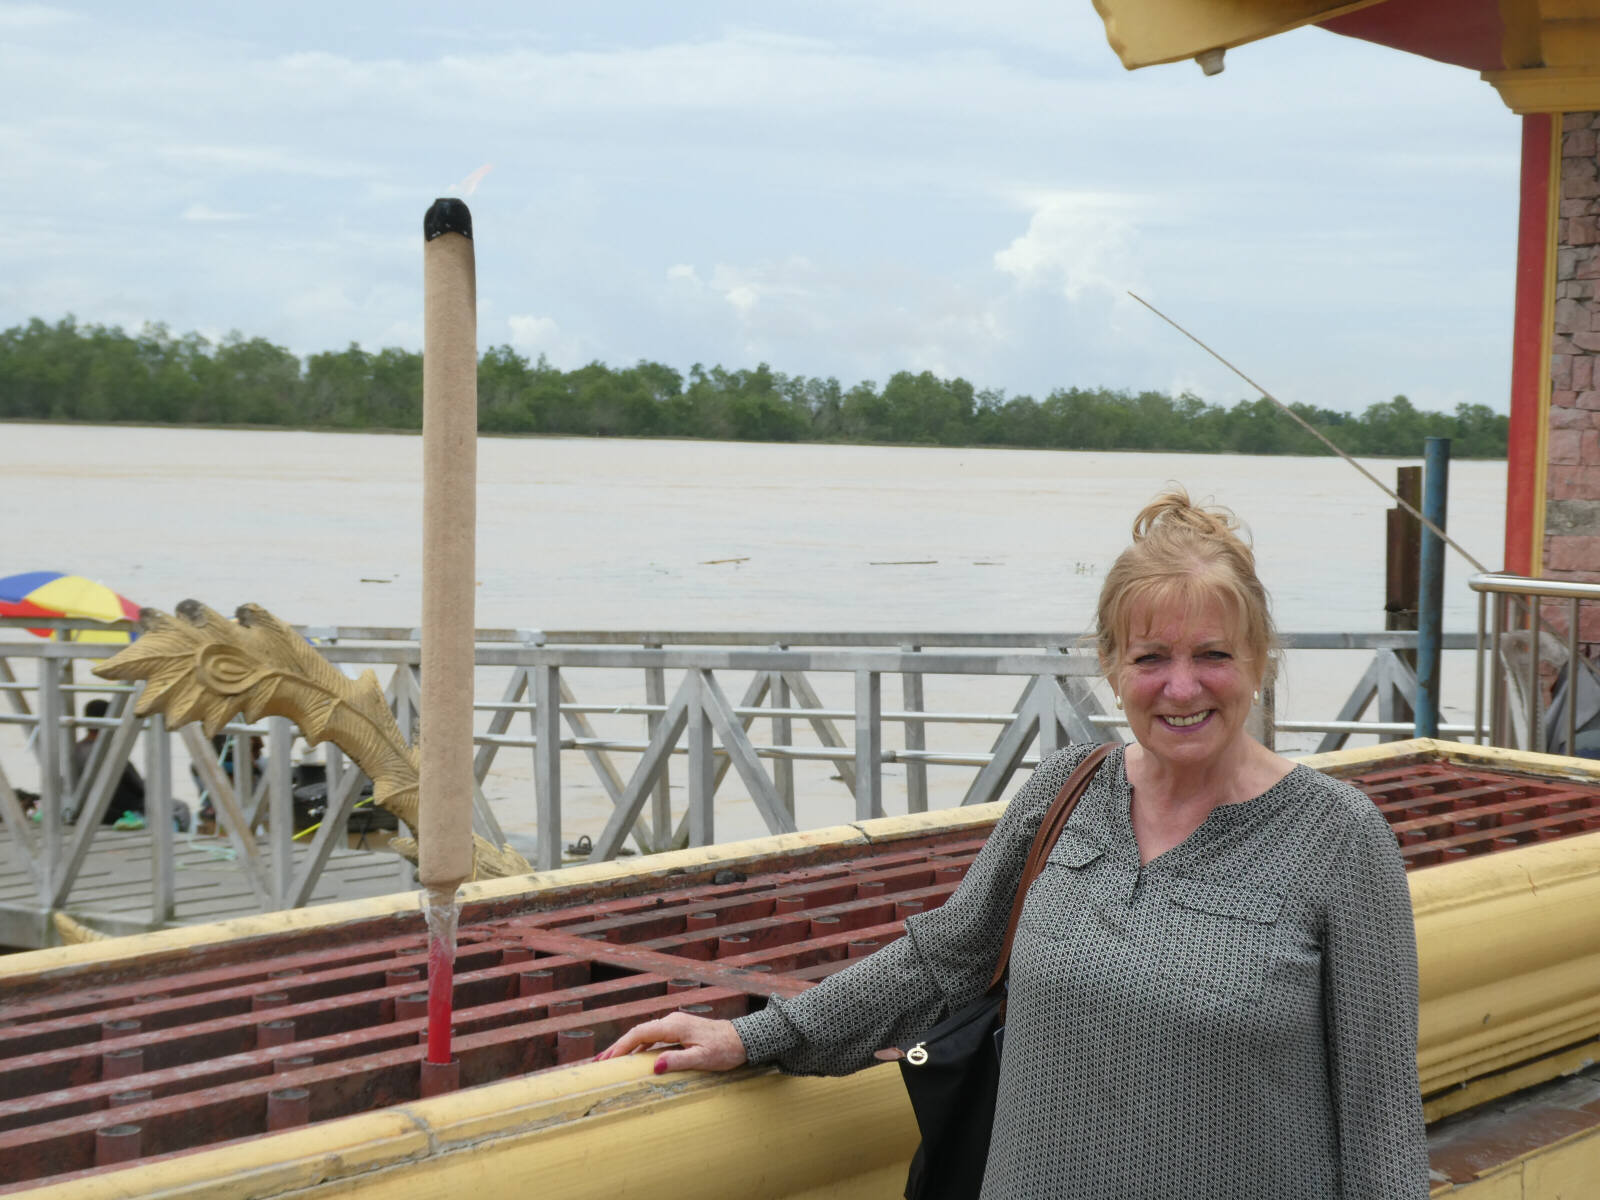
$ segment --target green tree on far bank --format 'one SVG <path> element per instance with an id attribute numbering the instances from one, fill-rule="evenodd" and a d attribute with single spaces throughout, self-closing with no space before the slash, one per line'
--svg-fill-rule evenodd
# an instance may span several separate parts
<path id="1" fill-rule="evenodd" d="M 763 362 L 752 369 L 692 364 L 687 374 L 649 360 L 618 368 L 595 361 L 567 372 L 503 345 L 487 349 L 479 363 L 479 426 L 485 433 L 809 441 L 1262 454 L 1324 454 L 1327 448 L 1263 397 L 1220 406 L 1194 395 L 1075 387 L 1056 388 L 1041 401 L 928 372 L 896 371 L 881 387 L 868 379 L 846 389 L 837 379 L 784 375 Z M 36 318 L 0 333 L 0 418 L 63 421 L 272 426 L 337 429 L 419 429 L 422 421 L 422 355 L 393 347 L 370 353 L 358 345 L 299 358 L 281 346 L 234 332 L 218 343 L 152 323 L 133 335 L 116 326 L 80 325 L 70 316 L 52 325 Z M 1480 404 L 1460 404 L 1453 413 L 1419 411 L 1405 396 L 1395 396 L 1354 415 L 1303 404 L 1291 405 L 1296 414 L 1350 454 L 1416 456 L 1427 436 L 1450 436 L 1458 458 L 1504 458 L 1509 419 Z"/>

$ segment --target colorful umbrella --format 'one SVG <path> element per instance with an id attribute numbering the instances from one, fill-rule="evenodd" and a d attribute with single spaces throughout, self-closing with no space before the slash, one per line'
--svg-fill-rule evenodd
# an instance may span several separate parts
<path id="1" fill-rule="evenodd" d="M 85 618 L 108 622 L 126 619 L 137 620 L 140 606 L 100 583 L 81 576 L 52 571 L 35 571 L 0 578 L 0 616 L 29 616 Z M 97 643 L 126 643 L 133 638 L 125 631 L 70 630 L 61 632 L 63 640 Z M 31 629 L 32 634 L 49 638 L 51 629 Z"/>

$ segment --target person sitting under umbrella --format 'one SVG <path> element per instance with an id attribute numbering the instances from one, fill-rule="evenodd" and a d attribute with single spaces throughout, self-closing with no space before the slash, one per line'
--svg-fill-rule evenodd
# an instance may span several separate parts
<path id="1" fill-rule="evenodd" d="M 121 828 L 144 828 L 145 786 L 143 780 L 131 763 L 125 763 L 114 793 L 104 812 L 102 824 L 115 825 Z M 80 779 L 88 768 L 101 731 L 98 727 L 89 727 L 72 748 L 74 772 Z M 93 699 L 86 704 L 84 714 L 86 718 L 105 718 L 108 712 L 108 702 L 104 699 Z M 73 813 L 68 820 L 76 819 Z"/>

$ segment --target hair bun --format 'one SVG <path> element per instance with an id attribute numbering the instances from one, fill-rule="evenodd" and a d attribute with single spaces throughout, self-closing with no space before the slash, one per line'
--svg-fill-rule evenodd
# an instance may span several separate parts
<path id="1" fill-rule="evenodd" d="M 1208 538 L 1236 539 L 1248 542 L 1241 534 L 1242 526 L 1232 511 L 1222 506 L 1195 505 L 1184 487 L 1173 484 L 1139 512 L 1133 523 L 1132 534 L 1134 543 L 1142 542 L 1159 529 L 1169 532 L 1184 529 Z"/>

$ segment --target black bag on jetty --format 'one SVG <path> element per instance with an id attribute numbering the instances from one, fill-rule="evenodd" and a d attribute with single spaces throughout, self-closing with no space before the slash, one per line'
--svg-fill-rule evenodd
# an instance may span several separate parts
<path id="1" fill-rule="evenodd" d="M 912 1161 L 904 1194 L 907 1200 L 972 1200 L 980 1194 L 995 1113 L 1006 998 L 1005 980 L 1013 940 L 1028 889 L 1041 871 L 1073 810 L 1111 746 L 1103 745 L 1090 753 L 1063 786 L 1036 833 L 1019 883 L 999 958 L 987 992 L 933 1027 L 917 1043 L 903 1047 L 900 1068 L 923 1139 Z"/>

